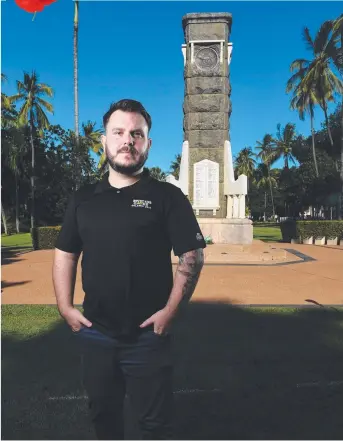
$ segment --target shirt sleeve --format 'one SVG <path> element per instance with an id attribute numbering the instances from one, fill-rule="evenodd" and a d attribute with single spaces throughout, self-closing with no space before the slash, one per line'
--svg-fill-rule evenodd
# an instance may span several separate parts
<path id="1" fill-rule="evenodd" d="M 76 215 L 76 197 L 74 192 L 69 201 L 62 225 L 55 247 L 63 251 L 70 253 L 79 254 L 82 250 L 82 242 L 81 238 L 79 234 Z"/>
<path id="2" fill-rule="evenodd" d="M 191 205 L 188 199 L 179 188 L 174 186 L 170 192 L 170 196 L 167 205 L 166 214 L 167 232 L 175 255 L 179 256 L 189 251 L 201 248 L 205 248 L 206 244 Z"/>

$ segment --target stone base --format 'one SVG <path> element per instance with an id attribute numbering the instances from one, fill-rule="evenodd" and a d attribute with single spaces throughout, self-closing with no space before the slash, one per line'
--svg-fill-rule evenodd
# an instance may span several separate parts
<path id="1" fill-rule="evenodd" d="M 197 220 L 201 229 L 203 236 L 206 237 L 210 236 L 214 244 L 251 244 L 253 239 L 253 230 L 252 221 L 249 219 L 228 219 L 224 218 L 222 219 L 200 218 L 200 216 Z"/>

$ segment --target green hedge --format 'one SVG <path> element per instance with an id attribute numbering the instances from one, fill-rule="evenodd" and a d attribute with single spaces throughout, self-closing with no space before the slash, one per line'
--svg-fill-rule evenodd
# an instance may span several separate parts
<path id="1" fill-rule="evenodd" d="M 62 226 L 56 226 L 54 227 L 38 227 L 32 230 L 31 228 L 31 233 L 33 248 L 35 250 L 47 249 L 51 249 L 55 248 L 56 241 Z"/>
<path id="2" fill-rule="evenodd" d="M 316 238 L 320 238 L 325 236 L 328 240 L 329 239 L 337 237 L 341 240 L 343 239 L 343 221 L 297 221 L 289 220 L 281 223 L 280 227 L 283 241 L 289 242 L 293 239 L 300 239 L 300 240 L 311 237 Z"/>

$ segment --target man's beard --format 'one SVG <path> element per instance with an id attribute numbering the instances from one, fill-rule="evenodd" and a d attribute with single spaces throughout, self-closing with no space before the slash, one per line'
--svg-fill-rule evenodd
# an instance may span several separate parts
<path id="1" fill-rule="evenodd" d="M 127 175 L 129 176 L 134 174 L 141 169 L 144 165 L 148 158 L 148 149 L 143 153 L 139 154 L 138 161 L 132 164 L 128 165 L 124 165 L 116 163 L 115 160 L 116 157 L 120 152 L 125 151 L 125 149 L 120 149 L 115 157 L 111 155 L 106 144 L 105 147 L 105 152 L 108 164 L 115 171 L 121 174 Z M 132 145 L 131 147 L 127 147 L 127 152 L 133 156 L 137 156 L 138 152 Z"/>

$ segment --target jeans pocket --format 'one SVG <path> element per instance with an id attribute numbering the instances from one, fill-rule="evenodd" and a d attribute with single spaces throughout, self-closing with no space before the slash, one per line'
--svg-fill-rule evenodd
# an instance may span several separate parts
<path id="1" fill-rule="evenodd" d="M 153 331 L 151 332 L 158 338 L 165 339 L 169 337 L 170 335 L 169 333 L 165 333 L 161 334 L 156 333 Z"/>
<path id="2" fill-rule="evenodd" d="M 76 331 L 72 330 L 72 333 L 76 335 L 81 333 L 85 328 L 85 326 L 81 325 L 80 329 Z"/>

